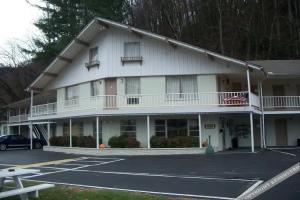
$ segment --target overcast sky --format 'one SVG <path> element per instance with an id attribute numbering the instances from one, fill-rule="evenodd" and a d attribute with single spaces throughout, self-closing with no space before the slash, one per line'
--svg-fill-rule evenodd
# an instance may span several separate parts
<path id="1" fill-rule="evenodd" d="M 41 11 L 37 8 L 32 6 L 26 2 L 26 0 L 0 0 L 0 46 L 5 45 L 9 40 L 14 39 L 27 40 L 33 34 L 31 33 L 37 34 L 38 30 L 34 27 L 33 23 L 41 16 Z M 41 0 L 27 0 L 33 4 L 39 4 Z"/>

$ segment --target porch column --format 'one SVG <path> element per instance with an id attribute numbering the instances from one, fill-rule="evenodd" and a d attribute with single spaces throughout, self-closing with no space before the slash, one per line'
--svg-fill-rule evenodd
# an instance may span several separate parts
<path id="1" fill-rule="evenodd" d="M 69 122 L 69 139 L 70 141 L 69 140 L 70 146 L 71 148 L 72 146 L 72 120 L 70 117 Z"/>
<path id="2" fill-rule="evenodd" d="M 18 111 L 19 115 L 19 123 L 21 123 L 21 115 L 20 106 L 19 108 L 19 113 Z M 21 135 L 21 126 L 19 124 L 18 129 L 18 134 Z"/>
<path id="3" fill-rule="evenodd" d="M 199 133 L 199 147 L 202 148 L 202 137 L 201 122 L 201 116 L 199 113 L 198 117 L 198 121 Z"/>
<path id="4" fill-rule="evenodd" d="M 50 132 L 51 128 L 50 130 L 51 126 L 50 128 L 50 123 L 48 120 L 47 127 L 47 146 L 50 146 L 50 141 L 49 143 L 50 136 Z"/>
<path id="5" fill-rule="evenodd" d="M 35 91 L 31 90 L 31 97 L 30 101 L 31 99 L 30 104 L 30 115 L 32 118 L 33 114 L 33 107 L 32 109 L 33 105 L 33 95 L 34 93 L 33 92 Z"/>
<path id="6" fill-rule="evenodd" d="M 150 117 L 151 116 L 147 115 L 147 148 L 150 149 L 151 148 L 150 139 Z"/>
<path id="7" fill-rule="evenodd" d="M 254 113 L 250 112 L 250 124 L 251 138 L 251 152 L 255 153 L 254 152 L 254 137 L 253 122 L 253 114 Z"/>
<path id="8" fill-rule="evenodd" d="M 250 70 L 248 67 L 247 72 L 247 80 L 248 92 L 249 106 L 251 107 L 252 106 L 251 99 L 251 90 L 250 75 Z"/>
<path id="9" fill-rule="evenodd" d="M 262 81 L 260 81 L 259 85 L 260 97 L 261 105 L 260 103 L 261 107 L 261 124 L 262 138 L 263 148 L 266 148 L 265 132 L 265 125 L 264 110 L 263 94 L 263 92 Z"/>
<path id="10" fill-rule="evenodd" d="M 33 147 L 33 125 L 31 120 L 29 125 L 30 135 L 30 148 L 32 151 Z"/>
<path id="11" fill-rule="evenodd" d="M 96 148 L 99 149 L 99 118 L 97 115 L 96 120 Z"/>
<path id="12" fill-rule="evenodd" d="M 263 128 L 262 115 L 260 115 L 260 134 L 261 148 L 264 148 L 264 143 L 263 140 L 264 142 L 263 132 Z"/>

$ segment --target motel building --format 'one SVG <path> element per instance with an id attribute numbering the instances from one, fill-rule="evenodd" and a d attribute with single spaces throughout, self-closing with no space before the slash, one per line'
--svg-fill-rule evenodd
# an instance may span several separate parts
<path id="1" fill-rule="evenodd" d="M 41 138 L 48 142 L 45 150 L 62 151 L 74 149 L 99 151 L 99 144 L 110 150 L 122 148 L 124 152 L 134 147 L 134 152 L 174 149 L 183 153 L 202 153 L 209 144 L 217 151 L 238 148 L 246 148 L 254 153 L 256 147 L 262 148 L 273 147 L 295 147 L 300 145 L 300 61 L 292 60 L 243 61 L 216 53 L 182 42 L 126 25 L 97 17 L 85 27 L 77 36 L 27 89 L 31 94 L 31 98 L 13 103 L 5 107 L 7 111 L 7 120 L 0 125 L 2 134 L 20 134 L 30 138 Z M 125 145 L 120 144 L 121 139 L 125 140 Z"/>

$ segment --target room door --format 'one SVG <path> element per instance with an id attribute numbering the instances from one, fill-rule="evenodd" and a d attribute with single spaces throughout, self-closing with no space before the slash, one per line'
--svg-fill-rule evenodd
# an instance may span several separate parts
<path id="1" fill-rule="evenodd" d="M 105 96 L 106 94 L 105 103 L 105 108 L 116 108 L 117 100 L 117 83 L 116 78 L 110 78 L 105 80 Z"/>
<path id="2" fill-rule="evenodd" d="M 275 119 L 275 126 L 276 142 L 276 146 L 287 146 L 287 124 L 286 119 Z"/>
<path id="3" fill-rule="evenodd" d="M 273 96 L 275 96 L 274 101 L 274 107 L 277 108 L 281 108 L 285 107 L 285 102 L 283 98 L 278 98 L 281 96 L 285 96 L 285 92 L 284 85 L 273 85 L 272 88 L 273 92 Z"/>

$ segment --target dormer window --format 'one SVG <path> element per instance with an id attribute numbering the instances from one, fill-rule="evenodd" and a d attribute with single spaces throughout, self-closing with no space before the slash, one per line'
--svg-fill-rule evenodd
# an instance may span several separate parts
<path id="1" fill-rule="evenodd" d="M 88 70 L 93 67 L 98 67 L 99 69 L 100 62 L 98 58 L 98 47 L 93 47 L 95 48 L 91 48 L 89 51 L 89 60 L 85 65 Z"/>
<path id="2" fill-rule="evenodd" d="M 142 57 L 140 51 L 140 42 L 127 42 L 125 43 L 124 44 L 124 57 L 121 57 L 121 61 L 123 65 L 127 62 L 137 62 L 141 64 L 142 64 Z"/>

